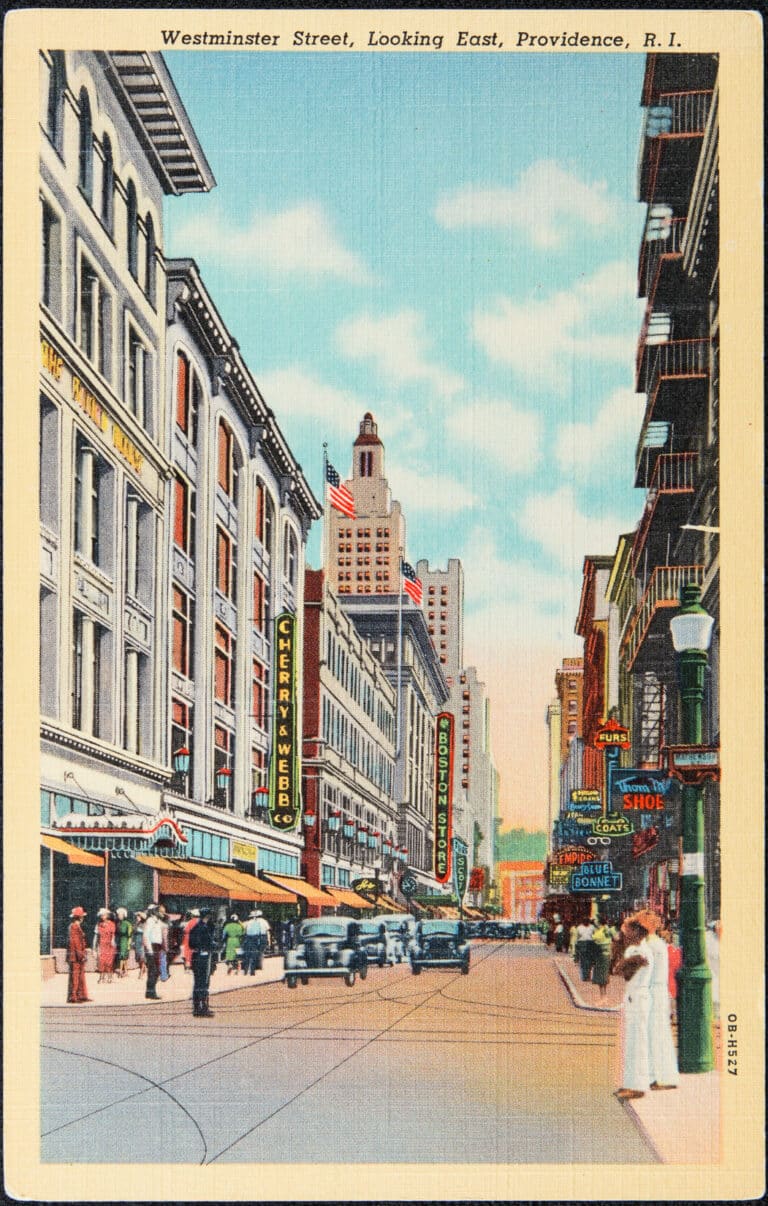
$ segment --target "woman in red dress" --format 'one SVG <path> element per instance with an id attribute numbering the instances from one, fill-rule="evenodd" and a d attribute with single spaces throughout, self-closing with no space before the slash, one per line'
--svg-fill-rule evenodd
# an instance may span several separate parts
<path id="1" fill-rule="evenodd" d="M 78 906 L 72 910 L 68 936 L 67 960 L 69 967 L 68 1003 L 82 1003 L 90 1000 L 87 994 L 85 975 L 85 966 L 87 946 L 85 935 L 82 928 L 82 920 L 86 915 L 85 910 Z"/>
<path id="2" fill-rule="evenodd" d="M 97 967 L 99 974 L 99 982 L 112 981 L 116 951 L 116 926 L 109 909 L 103 908 L 98 911 L 98 921 L 94 937 L 94 953 L 97 959 Z"/>

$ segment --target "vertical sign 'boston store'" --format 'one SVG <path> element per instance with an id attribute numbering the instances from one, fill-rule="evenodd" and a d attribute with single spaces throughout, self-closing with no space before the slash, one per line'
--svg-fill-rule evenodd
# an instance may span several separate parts
<path id="1" fill-rule="evenodd" d="M 436 729 L 436 756 L 435 825 L 434 868 L 436 879 L 443 884 L 450 878 L 451 868 L 453 761 L 453 730 L 454 718 L 452 714 L 443 712 L 438 715 Z"/>
<path id="2" fill-rule="evenodd" d="M 289 613 L 282 613 L 275 618 L 275 674 L 272 749 L 270 764 L 269 793 L 269 813 L 271 826 L 282 831 L 295 828 L 299 819 L 299 769 L 296 742 L 297 717 L 296 698 L 296 630 L 295 617 Z"/>

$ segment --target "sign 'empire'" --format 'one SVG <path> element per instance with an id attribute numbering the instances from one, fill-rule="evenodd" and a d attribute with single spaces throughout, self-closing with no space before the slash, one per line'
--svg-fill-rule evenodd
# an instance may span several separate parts
<path id="1" fill-rule="evenodd" d="M 287 830 L 295 828 L 299 819 L 299 763 L 296 738 L 297 725 L 296 688 L 296 643 L 295 616 L 282 612 L 274 621 L 275 677 L 273 720 L 273 735 L 270 765 L 269 794 L 269 817 L 272 828 Z"/>
<path id="2" fill-rule="evenodd" d="M 450 878 L 451 868 L 453 735 L 454 716 L 450 713 L 442 712 L 437 716 L 435 761 L 436 767 L 434 868 L 436 879 L 443 884 Z"/>

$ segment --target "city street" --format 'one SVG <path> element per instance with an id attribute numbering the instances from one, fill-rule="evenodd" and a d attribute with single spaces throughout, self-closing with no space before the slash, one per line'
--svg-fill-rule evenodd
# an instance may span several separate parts
<path id="1" fill-rule="evenodd" d="M 282 981 L 212 996 L 215 1019 L 193 1019 L 188 1002 L 104 1007 L 97 1005 L 45 1009 L 42 1044 L 42 1157 L 43 1161 L 144 1162 L 334 1162 L 653 1163 L 656 1157 L 627 1112 L 614 1098 L 618 1014 L 577 1010 L 559 976 L 551 952 L 539 942 L 473 942 L 470 975 L 428 968 L 417 979 L 407 967 L 371 968 L 367 979 L 348 989 L 340 980 L 316 980 L 291 992 Z"/>

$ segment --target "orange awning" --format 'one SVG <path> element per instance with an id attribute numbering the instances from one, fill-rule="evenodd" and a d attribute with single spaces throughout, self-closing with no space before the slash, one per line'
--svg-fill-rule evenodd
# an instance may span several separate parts
<path id="1" fill-rule="evenodd" d="M 159 895 L 180 897 L 196 899 L 209 898 L 225 901 L 231 899 L 229 888 L 218 885 L 207 879 L 190 874 L 174 873 L 162 871 L 160 875 L 159 886 Z"/>
<path id="2" fill-rule="evenodd" d="M 229 899 L 241 901 L 247 901 L 252 899 L 252 893 L 241 885 L 236 884 L 228 878 L 222 867 L 182 860 L 168 860 L 173 861 L 175 871 L 193 875 L 209 884 L 221 888 Z"/>
<path id="3" fill-rule="evenodd" d="M 296 904 L 296 898 L 294 894 L 254 876 L 227 866 L 216 865 L 216 872 L 237 887 L 248 892 L 248 899 L 264 903 Z"/>
<path id="4" fill-rule="evenodd" d="M 308 903 L 328 907 L 330 903 L 328 893 L 322 891 L 301 878 L 281 875 L 274 875 L 270 873 L 264 873 L 268 875 L 268 881 L 276 884 L 287 891 L 304 898 Z"/>
<path id="5" fill-rule="evenodd" d="M 374 905 L 352 890 L 333 887 L 327 887 L 325 890 L 330 897 L 336 902 L 340 904 L 359 909 L 373 909 Z"/>
<path id="6" fill-rule="evenodd" d="M 153 855 L 136 855 L 135 859 L 154 870 L 170 872 L 177 874 L 178 870 L 176 863 L 165 857 Z"/>
<path id="7" fill-rule="evenodd" d="M 104 867 L 104 860 L 103 856 L 85 851 L 74 844 L 57 837 L 43 834 L 41 838 L 41 844 L 55 852 L 66 855 L 70 863 Z"/>
<path id="8" fill-rule="evenodd" d="M 376 907 L 379 911 L 397 913 L 405 913 L 408 911 L 406 905 L 399 904 L 386 894 L 380 894 L 376 901 Z"/>

